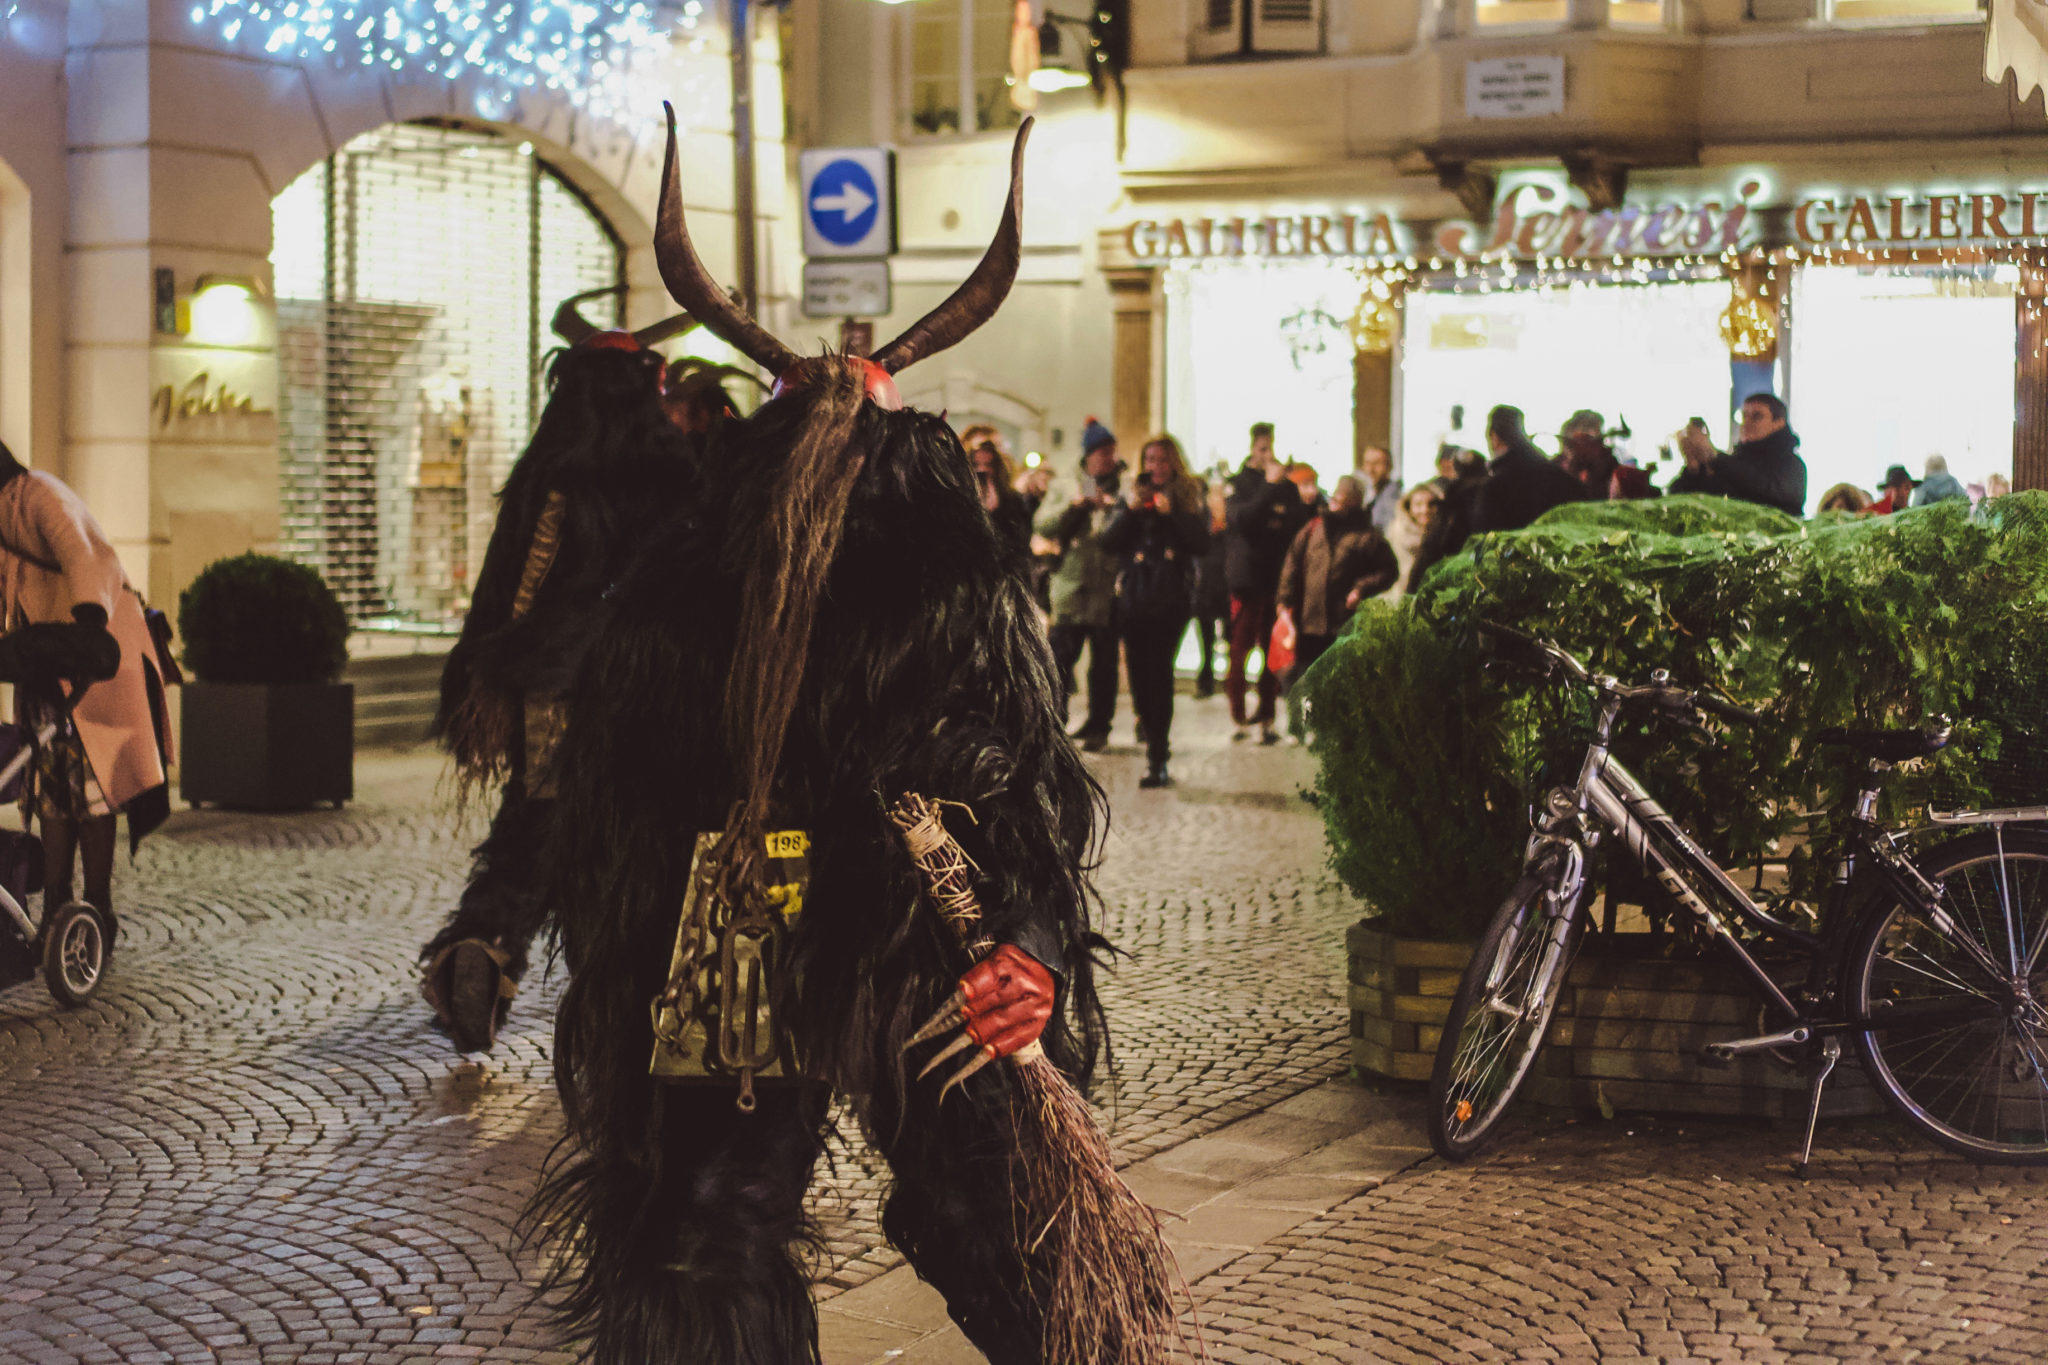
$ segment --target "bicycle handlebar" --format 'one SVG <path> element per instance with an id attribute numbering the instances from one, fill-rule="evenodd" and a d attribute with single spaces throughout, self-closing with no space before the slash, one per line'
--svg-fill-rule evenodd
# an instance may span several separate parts
<path id="1" fill-rule="evenodd" d="M 1761 723 L 1764 717 L 1756 711 L 1702 693 L 1658 681 L 1638 686 L 1623 685 L 1617 679 L 1592 673 L 1576 657 L 1550 641 L 1495 622 L 1481 620 L 1475 623 L 1479 633 L 1524 654 L 1522 662 L 1545 674 L 1559 669 L 1574 681 L 1587 684 L 1624 701 L 1649 701 L 1665 712 L 1703 712 L 1726 721 L 1751 725 Z"/>
<path id="2" fill-rule="evenodd" d="M 1479 633 L 1495 640 L 1496 644 L 1506 643 L 1542 660 L 1538 665 L 1528 658 L 1523 660 L 1547 674 L 1553 667 L 1560 668 L 1577 682 L 1591 682 L 1593 675 L 1572 655 L 1555 644 L 1512 627 L 1480 619 L 1475 624 Z"/>

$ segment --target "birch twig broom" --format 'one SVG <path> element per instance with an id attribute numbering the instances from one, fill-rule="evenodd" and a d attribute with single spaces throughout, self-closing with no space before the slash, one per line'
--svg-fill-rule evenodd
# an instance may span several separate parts
<path id="1" fill-rule="evenodd" d="M 1018 1192 L 1028 1258 L 1045 1269 L 1050 1295 L 1045 1307 L 1044 1359 L 1057 1365 L 1165 1365 L 1189 1350 L 1175 1310 L 1186 1292 L 1162 1236 L 1157 1214 L 1139 1199 L 1117 1173 L 1110 1147 L 1085 1099 L 1035 1043 L 1008 1058 L 1021 1098 L 1018 1108 L 1020 1158 L 1024 1188 Z M 992 952 L 973 885 L 974 864 L 943 824 L 940 803 L 908 792 L 890 810 L 935 907 L 976 962 Z"/>

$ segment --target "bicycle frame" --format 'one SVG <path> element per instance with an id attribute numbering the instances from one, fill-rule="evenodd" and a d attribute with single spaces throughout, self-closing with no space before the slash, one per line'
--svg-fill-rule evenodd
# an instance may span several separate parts
<path id="1" fill-rule="evenodd" d="M 1704 931 L 1731 953 L 1762 995 L 1790 1021 L 1787 1036 L 1774 1036 L 1773 1042 L 1804 1042 L 1815 1034 L 1852 1032 L 1870 1027 L 1869 1019 L 1814 1018 L 1814 1007 L 1832 1002 L 1837 953 L 1850 926 L 1845 904 L 1860 861 L 1866 857 L 1885 886 L 1904 903 L 1918 908 L 1941 933 L 1960 943 L 1996 975 L 2006 969 L 1980 953 L 1968 935 L 1959 935 L 1941 903 L 1943 893 L 1920 874 L 1898 843 L 1875 819 L 1882 775 L 1892 766 L 1873 759 L 1868 780 L 1852 808 L 1846 844 L 1823 902 L 1819 934 L 1783 923 L 1755 902 L 1677 822 L 1610 751 L 1611 732 L 1623 701 L 1618 695 L 1603 694 L 1595 729 L 1575 786 L 1553 790 L 1538 824 L 1537 842 L 1588 846 L 1598 840 L 1586 817 L 1612 832 Z M 1765 938 L 1797 946 L 1812 962 L 1802 1001 L 1796 1001 L 1761 965 L 1730 926 L 1735 921 Z M 2026 817 L 2028 812 L 1959 812 L 1942 821 L 1951 825 L 1993 823 Z M 2026 947 L 2037 957 L 2048 939 Z"/>

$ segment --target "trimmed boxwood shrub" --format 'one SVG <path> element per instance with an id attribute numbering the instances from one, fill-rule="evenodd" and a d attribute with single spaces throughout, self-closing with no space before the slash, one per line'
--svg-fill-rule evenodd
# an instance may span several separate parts
<path id="1" fill-rule="evenodd" d="M 1725 863 L 1791 852 L 1791 898 L 1812 900 L 1822 873 L 1805 856 L 1806 835 L 1827 844 L 1845 787 L 1861 776 L 1858 762 L 1809 741 L 1825 725 L 1909 725 L 1941 712 L 1959 722 L 1951 750 L 1891 782 L 1886 817 L 1902 821 L 1930 800 L 1956 804 L 2048 802 L 2048 494 L 2023 492 L 1972 509 L 1958 500 L 1881 518 L 1831 514 L 1810 523 L 1725 499 L 1695 497 L 1562 507 L 1523 532 L 1483 537 L 1400 605 L 1366 608 L 1296 690 L 1317 738 L 1322 798 L 1335 869 L 1397 932 L 1422 937 L 1475 937 L 1511 880 L 1527 825 L 1526 803 L 1579 755 L 1589 711 L 1584 690 L 1488 671 L 1473 622 L 1494 619 L 1555 639 L 1596 669 L 1636 681 L 1662 666 L 1681 684 L 1712 689 L 1770 714 L 1768 725 L 1706 735 L 1624 722 L 1614 750 Z"/>
<path id="2" fill-rule="evenodd" d="M 251 552 L 218 560 L 204 568 L 179 597 L 178 626 L 184 647 L 181 661 L 204 682 L 285 684 L 333 682 L 347 663 L 348 618 L 337 597 L 315 569 L 280 558 Z"/>

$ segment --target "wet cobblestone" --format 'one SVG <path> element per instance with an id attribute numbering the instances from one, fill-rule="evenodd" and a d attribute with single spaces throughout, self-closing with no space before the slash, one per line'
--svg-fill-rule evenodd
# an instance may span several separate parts
<path id="1" fill-rule="evenodd" d="M 1434 1162 L 1314 1219 L 1202 1279 L 1196 1290 L 1218 1365 L 1276 1361 L 1399 1362 L 1546 1360 L 1744 1361 L 1764 1365 L 1832 1365 L 1837 1361 L 2040 1362 L 2048 1352 L 2048 1170 L 1978 1166 L 1930 1148 L 1888 1121 L 1828 1124 L 1807 1181 L 1789 1174 L 1796 1135 L 1749 1126 L 1623 1120 L 1614 1123 L 1544 1124 L 1504 1142 L 1499 1153 L 1458 1168 Z"/>
<path id="2" fill-rule="evenodd" d="M 358 802 L 346 809 L 279 816 L 183 811 L 115 876 L 123 933 L 110 981 L 87 1008 L 65 1014 L 34 984 L 0 994 L 0 1293 L 0 1360 L 30 1362 L 364 1362 L 470 1359 L 517 1362 L 569 1361 L 525 1285 L 534 1267 L 516 1251 L 512 1229 L 542 1156 L 561 1132 L 547 1054 L 554 981 L 531 979 L 488 1063 L 461 1062 L 427 1026 L 411 969 L 412 953 L 453 902 L 476 829 L 451 816 L 438 758 L 421 752 L 361 757 Z M 1133 1159 L 1221 1126 L 1341 1071 L 1345 1060 L 1340 928 L 1356 913 L 1325 872 L 1316 819 L 1292 794 L 1308 767 L 1299 752 L 1229 745 L 1217 701 L 1184 704 L 1177 790 L 1139 793 L 1137 751 L 1122 745 L 1099 761 L 1116 808 L 1102 881 L 1105 929 L 1130 955 L 1106 986 L 1120 1073 L 1108 1101 L 1119 1151 Z M 896 1264 L 873 1221 L 881 1176 L 868 1152 L 842 1142 L 813 1199 L 828 1253 L 815 1272 L 822 1298 Z"/>

